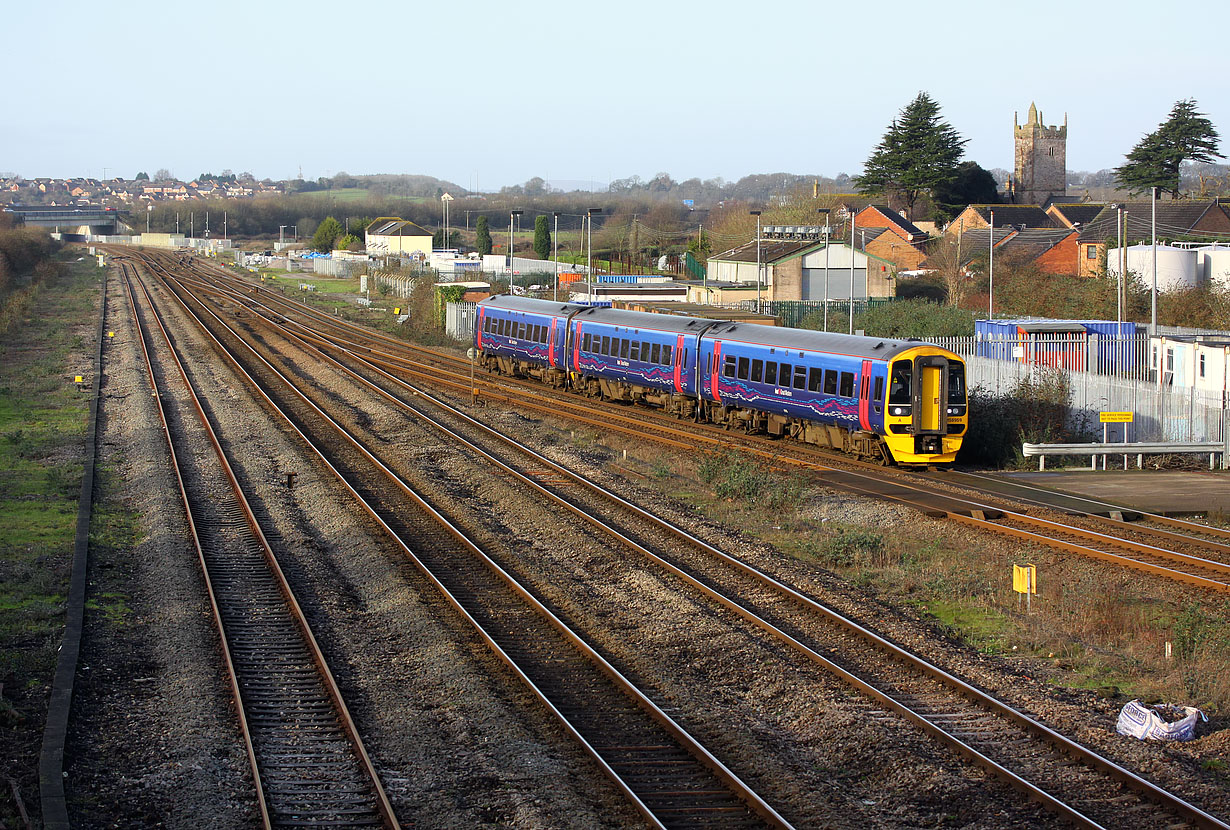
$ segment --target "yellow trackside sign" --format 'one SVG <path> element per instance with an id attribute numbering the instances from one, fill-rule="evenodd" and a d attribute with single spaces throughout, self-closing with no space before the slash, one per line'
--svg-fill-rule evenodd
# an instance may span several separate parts
<path id="1" fill-rule="evenodd" d="M 1133 423 L 1133 413 L 1129 411 L 1123 412 L 1112 411 L 1110 412 L 1099 412 L 1099 421 L 1102 423 Z"/>
<path id="2" fill-rule="evenodd" d="M 1023 566 L 1013 565 L 1013 588 L 1017 593 L 1026 594 L 1037 594 L 1036 568 L 1033 564 L 1028 564 Z"/>

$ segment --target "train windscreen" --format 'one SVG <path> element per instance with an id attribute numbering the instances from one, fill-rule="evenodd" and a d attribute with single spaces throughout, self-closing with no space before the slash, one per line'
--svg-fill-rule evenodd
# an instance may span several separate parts
<path id="1" fill-rule="evenodd" d="M 948 367 L 948 379 L 947 400 L 949 404 L 964 404 L 966 396 L 964 365 L 959 363 L 949 362 Z"/>

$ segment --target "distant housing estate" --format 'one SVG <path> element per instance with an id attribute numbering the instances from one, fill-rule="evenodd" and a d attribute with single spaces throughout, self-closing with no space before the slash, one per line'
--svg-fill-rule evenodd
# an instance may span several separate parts
<path id="1" fill-rule="evenodd" d="M 237 181 L 195 180 L 190 182 L 168 181 L 152 182 L 144 179 L 128 180 L 117 177 L 103 180 L 88 178 L 0 178 L 0 201 L 17 204 L 48 205 L 127 205 L 196 199 L 241 199 L 267 195 L 277 195 L 286 192 L 283 184 L 267 181 L 243 180 Z"/>

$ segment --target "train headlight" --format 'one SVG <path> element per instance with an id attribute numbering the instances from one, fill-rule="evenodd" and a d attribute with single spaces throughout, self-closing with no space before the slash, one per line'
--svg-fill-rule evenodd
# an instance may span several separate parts
<path id="1" fill-rule="evenodd" d="M 904 414 L 904 410 L 900 407 L 896 407 L 891 410 L 891 415 L 899 416 Z"/>

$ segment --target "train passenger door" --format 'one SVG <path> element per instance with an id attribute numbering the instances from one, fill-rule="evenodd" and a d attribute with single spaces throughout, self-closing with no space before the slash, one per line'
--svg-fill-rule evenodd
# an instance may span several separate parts
<path id="1" fill-rule="evenodd" d="M 858 410 L 859 414 L 859 422 L 862 429 L 870 431 L 872 427 L 870 421 L 869 402 L 871 385 L 872 361 L 863 359 L 862 363 L 859 384 Z"/>
<path id="2" fill-rule="evenodd" d="M 684 335 L 681 334 L 677 336 L 677 343 L 675 348 L 674 367 L 674 376 L 673 374 L 675 392 L 682 394 L 683 392 L 682 377 L 684 357 Z"/>
<path id="3" fill-rule="evenodd" d="M 558 318 L 552 317 L 551 320 L 548 338 L 548 358 L 549 364 L 553 369 L 556 365 L 556 350 L 557 328 Z"/>
<path id="4" fill-rule="evenodd" d="M 919 358 L 916 362 L 916 376 L 917 380 L 915 408 L 916 414 L 915 423 L 917 432 L 943 432 L 946 428 L 946 413 L 947 359 L 937 356 Z"/>

